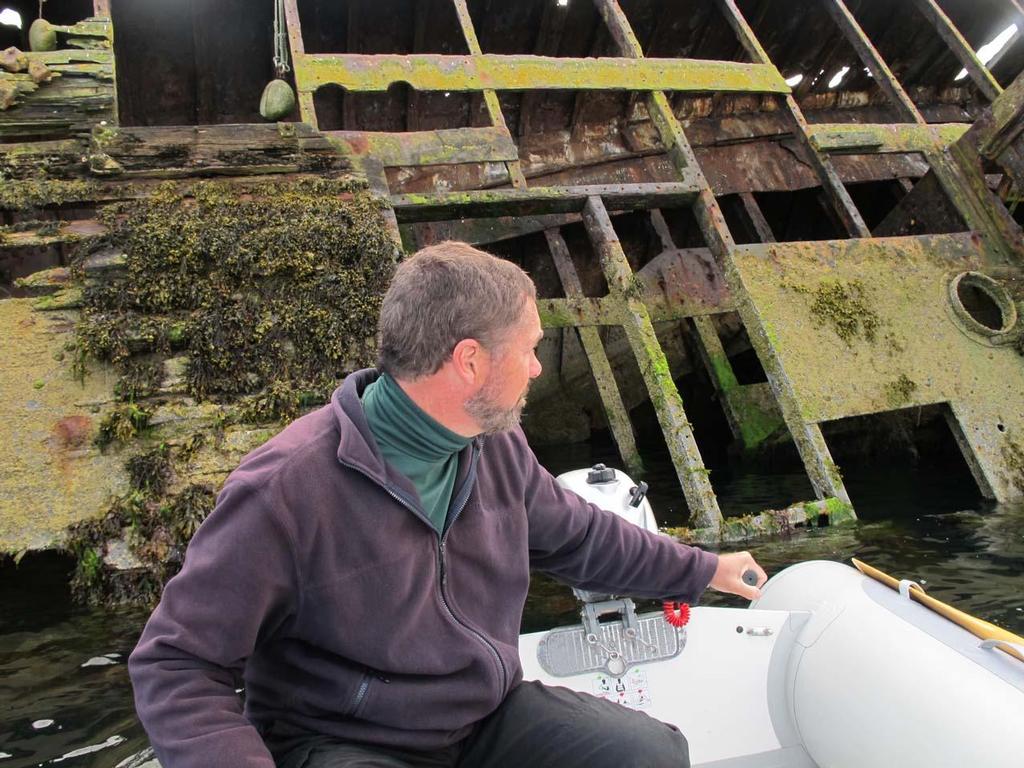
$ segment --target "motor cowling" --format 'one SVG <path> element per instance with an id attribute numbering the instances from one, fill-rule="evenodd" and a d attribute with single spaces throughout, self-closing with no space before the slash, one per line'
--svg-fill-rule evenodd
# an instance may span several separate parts
<path id="1" fill-rule="evenodd" d="M 647 484 L 643 482 L 635 483 L 625 472 L 600 464 L 596 464 L 587 469 L 575 470 L 561 474 L 556 479 L 560 485 L 574 492 L 589 502 L 618 516 L 639 527 L 658 534 L 658 527 L 650 504 L 646 496 Z M 574 594 L 586 604 L 605 601 L 614 596 L 574 588 Z"/>

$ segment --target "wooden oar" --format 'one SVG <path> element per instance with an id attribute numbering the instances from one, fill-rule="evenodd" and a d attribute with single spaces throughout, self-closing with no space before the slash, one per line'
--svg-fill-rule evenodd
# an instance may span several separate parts
<path id="1" fill-rule="evenodd" d="M 993 640 L 1002 643 L 997 647 L 1024 662 L 1024 652 L 1019 651 L 1013 644 L 1024 647 L 1024 638 L 986 621 L 979 619 L 961 611 L 926 594 L 923 589 L 916 585 L 912 585 L 909 591 L 911 598 L 960 626 L 983 640 Z M 885 573 L 852 557 L 852 564 L 862 573 L 896 590 L 899 590 L 899 581 Z"/>

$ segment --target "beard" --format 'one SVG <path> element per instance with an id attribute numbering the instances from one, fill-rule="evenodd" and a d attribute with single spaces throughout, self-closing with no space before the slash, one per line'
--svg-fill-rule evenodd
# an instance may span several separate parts
<path id="1" fill-rule="evenodd" d="M 495 400 L 499 382 L 493 379 L 466 401 L 464 407 L 467 413 L 475 420 L 482 430 L 480 434 L 492 434 L 509 431 L 519 425 L 522 412 L 525 406 L 529 388 L 529 384 L 515 405 L 510 408 L 501 407 Z"/>

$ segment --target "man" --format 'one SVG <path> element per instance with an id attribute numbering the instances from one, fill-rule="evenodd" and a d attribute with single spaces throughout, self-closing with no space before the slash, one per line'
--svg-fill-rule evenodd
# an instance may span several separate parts
<path id="1" fill-rule="evenodd" d="M 522 681 L 516 643 L 532 567 L 591 591 L 694 601 L 707 586 L 749 597 L 759 594 L 740 580 L 745 569 L 763 573 L 747 552 L 718 556 L 643 531 L 565 491 L 539 466 L 517 425 L 530 381 L 542 371 L 534 352 L 543 335 L 531 280 L 517 267 L 461 243 L 444 243 L 423 250 L 400 264 L 381 309 L 379 368 L 350 375 L 326 407 L 299 419 L 245 459 L 226 481 L 215 510 L 192 539 L 181 573 L 170 581 L 129 662 L 139 715 L 165 768 L 204 766 L 519 766 L 688 765 L 686 741 L 678 731 L 646 716 L 593 697 Z"/>

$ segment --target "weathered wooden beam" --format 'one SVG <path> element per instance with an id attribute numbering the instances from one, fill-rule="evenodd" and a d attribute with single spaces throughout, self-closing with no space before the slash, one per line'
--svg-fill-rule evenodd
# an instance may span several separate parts
<path id="1" fill-rule="evenodd" d="M 792 93 L 786 93 L 784 100 L 785 107 L 794 125 L 793 133 L 807 152 L 816 173 L 821 181 L 823 190 L 847 232 L 853 237 L 870 237 L 870 231 L 861 215 L 830 161 L 812 146 L 807 136 L 809 127 Z M 737 6 L 735 0 L 718 0 L 719 6 L 743 47 L 752 60 L 766 66 L 775 67 Z"/>
<path id="2" fill-rule="evenodd" d="M 718 528 L 721 524 L 722 516 L 680 396 L 671 375 L 667 359 L 655 333 L 648 311 L 636 290 L 633 273 L 600 196 L 587 199 L 583 220 L 595 252 L 599 257 L 611 294 L 623 302 L 626 316 L 623 328 L 638 364 L 664 436 L 691 514 L 691 525 L 700 528 Z"/>
<path id="3" fill-rule="evenodd" d="M 825 7 L 876 82 L 892 103 L 901 117 L 909 122 L 921 124 L 926 122 L 911 99 L 872 43 L 843 0 L 824 0 Z"/>
<path id="4" fill-rule="evenodd" d="M 781 510 L 767 510 L 755 514 L 726 517 L 720 529 L 697 529 L 677 527 L 666 527 L 663 532 L 688 545 L 713 546 L 725 544 L 738 544 L 762 538 L 785 536 L 796 530 L 844 524 L 856 519 L 849 503 L 837 498 L 828 498 L 810 502 L 798 503 Z"/>
<path id="5" fill-rule="evenodd" d="M 391 198 L 388 180 L 384 166 L 377 158 L 371 155 L 362 155 L 355 158 L 353 164 L 356 170 L 366 178 L 370 191 L 386 201 Z M 400 227 L 393 207 L 385 207 L 380 211 L 386 227 L 395 247 L 395 259 L 397 264 L 405 250 Z"/>
<path id="6" fill-rule="evenodd" d="M 944 124 L 835 124 L 820 123 L 808 125 L 807 135 L 813 148 L 826 154 L 870 154 L 941 151 L 960 138 L 970 128 L 969 124 L 954 123 Z"/>
<path id="7" fill-rule="evenodd" d="M 60 48 L 77 48 L 109 51 L 112 47 L 112 26 L 110 18 L 89 18 L 72 25 L 52 25 L 52 28 L 63 36 L 63 44 Z"/>
<path id="8" fill-rule="evenodd" d="M 767 385 L 740 385 L 719 336 L 712 315 L 692 317 L 698 351 L 713 385 L 734 438 L 746 450 L 752 450 L 762 443 L 778 428 L 784 425 L 780 416 L 775 410 L 766 410 L 763 404 L 773 400 L 769 392 L 767 397 L 759 397 Z"/>
<path id="9" fill-rule="evenodd" d="M 930 22 L 937 32 L 966 70 L 971 79 L 985 97 L 991 101 L 995 100 L 1002 91 L 1001 87 L 989 71 L 981 62 L 970 45 L 955 26 L 952 21 L 935 0 L 913 0 L 914 4 L 926 19 Z"/>
<path id="10" fill-rule="evenodd" d="M 752 193 L 748 192 L 744 192 L 740 194 L 740 199 L 746 213 L 750 219 L 757 235 L 761 242 L 766 243 L 775 242 L 776 238 L 756 199 Z"/>
<path id="11" fill-rule="evenodd" d="M 577 326 L 577 331 L 593 375 L 609 426 L 621 457 L 630 473 L 642 471 L 643 465 L 637 449 L 631 422 L 617 385 L 598 328 L 590 326 Z M 558 229 L 548 229 L 545 233 L 549 249 L 567 298 L 583 298 L 583 290 L 567 245 Z"/>
<path id="12" fill-rule="evenodd" d="M 980 155 L 990 160 L 996 160 L 1024 131 L 1024 78 L 1018 76 L 1004 92 L 994 101 L 989 110 L 980 116 L 970 127 L 970 135 L 967 140 L 976 147 Z"/>
<path id="13" fill-rule="evenodd" d="M 621 303 L 607 297 L 601 298 L 593 298 L 577 296 L 564 299 L 537 299 L 538 311 L 544 328 L 579 328 L 622 325 L 622 310 Z"/>
<path id="14" fill-rule="evenodd" d="M 82 220 L 70 222 L 50 222 L 41 224 L 39 229 L 17 232 L 0 232 L 0 251 L 56 245 L 62 243 L 73 243 L 88 239 L 96 239 L 108 233 L 107 227 L 96 220 Z"/>
<path id="15" fill-rule="evenodd" d="M 760 360 L 767 366 L 767 373 L 784 419 L 797 446 L 819 498 L 837 496 L 850 503 L 837 472 L 828 471 L 833 466 L 827 446 L 817 425 L 806 422 L 802 417 L 793 387 L 786 377 L 778 356 L 735 270 L 732 255 L 736 247 L 713 193 L 698 166 L 696 159 L 679 122 L 662 93 L 656 92 L 648 96 L 648 110 L 679 173 L 693 173 L 701 187 L 694 211 L 708 245 L 728 273 L 741 317 L 753 341 Z M 642 52 L 626 17 L 615 0 L 594 0 L 623 55 L 641 56 Z M 775 69 L 732 0 L 719 0 L 740 41 L 753 59 Z M 831 166 L 821 163 L 820 171 L 831 171 L 825 177 L 849 203 L 850 225 L 867 234 L 867 228 Z M 806 126 L 792 97 L 787 95 L 787 104 L 806 142 Z M 822 159 L 809 147 L 814 157 Z"/>
<path id="16" fill-rule="evenodd" d="M 298 0 L 284 0 L 285 8 L 285 18 L 293 69 L 296 75 L 298 67 L 297 62 L 299 56 L 303 55 L 305 51 L 300 18 L 298 8 Z M 313 92 L 299 92 L 297 96 L 300 110 L 300 119 L 314 129 L 318 129 L 318 122 L 315 107 Z"/>
<path id="17" fill-rule="evenodd" d="M 601 196 L 610 210 L 632 210 L 656 207 L 676 207 L 693 203 L 698 190 L 693 183 L 673 183 L 581 186 L 577 187 L 535 187 L 527 190 L 515 189 L 481 190 L 427 194 L 413 194 L 392 196 L 391 201 L 400 223 L 484 216 L 532 215 L 582 212 L 589 198 Z"/>
<path id="18" fill-rule="evenodd" d="M 1024 248 L 1024 233 L 986 183 L 986 161 L 1008 157 L 1004 152 L 1019 135 L 1024 107 L 1024 78 L 1019 77 L 1004 91 L 960 139 L 948 147 L 948 151 L 928 153 L 927 157 L 934 173 L 950 201 L 954 204 L 970 228 L 987 236 L 985 255 L 991 265 L 1019 265 Z"/>
<path id="19" fill-rule="evenodd" d="M 413 0 L 413 39 L 410 53 L 415 54 L 423 50 L 426 36 L 430 6 L 433 0 Z M 415 132 L 420 130 L 419 110 L 420 92 L 409 87 L 406 91 L 406 132 Z"/>
<path id="20" fill-rule="evenodd" d="M 567 14 L 567 7 L 553 3 L 546 3 L 543 8 L 540 26 L 534 43 L 533 54 L 537 56 L 557 56 Z M 536 107 L 539 92 L 531 90 L 525 91 L 520 101 L 519 120 L 517 134 L 521 138 L 530 132 L 530 124 L 532 115 Z"/>
<path id="21" fill-rule="evenodd" d="M 486 245 L 531 234 L 542 232 L 546 229 L 562 226 L 580 221 L 580 215 L 571 213 L 533 216 L 511 216 L 488 218 L 474 218 L 406 224 L 402 225 L 404 242 L 413 245 L 415 250 L 445 240 L 457 240 L 474 245 Z"/>
<path id="22" fill-rule="evenodd" d="M 37 84 L 28 74 L 0 72 L 0 83 L 13 84 L 17 93 L 13 104 L 0 111 L 0 141 L 11 141 L 23 136 L 57 138 L 84 134 L 101 121 L 113 122 L 116 115 L 113 58 L 112 50 L 69 48 L 50 52 L 26 53 L 30 61 L 42 63 L 51 71 L 51 79 Z"/>
<path id="23" fill-rule="evenodd" d="M 110 17 L 110 0 L 94 0 L 94 15 L 98 17 Z"/>
<path id="24" fill-rule="evenodd" d="M 383 92 L 395 82 L 404 82 L 414 88 L 427 91 L 536 90 L 738 91 L 744 92 L 789 93 L 789 88 L 774 67 L 757 64 L 677 59 L 562 58 L 484 54 L 465 56 L 421 55 L 321 55 L 299 54 L 296 59 L 296 80 L 300 92 L 313 92 L 324 85 L 336 84 L 354 92 Z"/>
<path id="25" fill-rule="evenodd" d="M 82 138 L 45 141 L 32 141 L 20 143 L 7 143 L 0 145 L 0 173 L 6 180 L 23 179 L 71 179 L 80 178 L 86 174 L 88 166 L 87 153 L 88 142 Z"/>
<path id="26" fill-rule="evenodd" d="M 346 154 L 372 154 L 387 167 L 518 161 L 518 151 L 507 131 L 492 127 L 444 129 L 397 134 L 386 132 L 332 131 L 323 133 Z"/>
<path id="27" fill-rule="evenodd" d="M 465 0 L 452 0 L 453 6 L 468 49 L 472 57 L 482 56 L 482 50 Z M 511 138 L 496 90 L 492 85 L 482 89 L 482 96 L 489 120 L 492 126 L 504 131 Z M 505 163 L 512 187 L 518 188 L 526 188 L 526 182 L 521 167 L 519 159 Z M 474 101 L 471 99 L 471 118 Z M 443 88 L 447 91 L 457 89 Z"/>
<path id="28" fill-rule="evenodd" d="M 326 138 L 303 123 L 138 127 L 96 126 L 92 132 L 89 156 L 92 170 L 97 175 L 124 177 L 175 178 L 216 175 L 238 176 L 350 169 L 351 165 Z"/>

